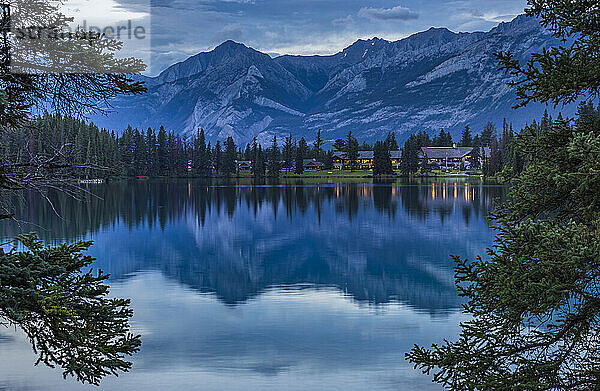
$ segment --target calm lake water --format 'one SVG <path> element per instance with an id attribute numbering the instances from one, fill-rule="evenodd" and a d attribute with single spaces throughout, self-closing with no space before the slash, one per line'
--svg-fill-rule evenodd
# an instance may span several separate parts
<path id="1" fill-rule="evenodd" d="M 326 184 L 294 183 L 271 185 L 208 183 L 181 180 L 113 183 L 88 187 L 96 195 L 83 202 L 50 193 L 61 219 L 35 194 L 25 194 L 21 218 L 35 225 L 4 223 L 0 227 L 0 237 L 8 238 L 18 232 L 36 230 L 48 242 L 85 238 L 95 240 L 90 252 L 97 259 L 95 266 L 111 274 L 112 295 L 132 298 L 134 330 L 143 336 L 142 351 L 133 358 L 134 370 L 117 378 L 107 378 L 100 388 L 80 385 L 71 379 L 63 380 L 60 371 L 34 365 L 35 357 L 27 340 L 16 330 L 0 328 L 0 390 L 379 390 L 440 390 L 431 380 L 413 369 L 403 356 L 415 343 L 428 345 L 457 335 L 459 322 L 464 319 L 454 284 L 452 254 L 473 258 L 491 244 L 492 233 L 485 218 L 495 199 L 502 196 L 503 188 L 458 180 L 385 184 Z"/>

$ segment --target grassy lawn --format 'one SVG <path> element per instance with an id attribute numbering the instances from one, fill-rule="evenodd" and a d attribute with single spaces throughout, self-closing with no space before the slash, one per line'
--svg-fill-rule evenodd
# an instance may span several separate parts
<path id="1" fill-rule="evenodd" d="M 306 171 L 302 174 L 297 174 L 293 172 L 282 172 L 281 175 L 282 178 L 357 178 L 372 177 L 372 171 L 362 170 L 351 171 L 349 170 L 324 170 L 320 171 Z"/>
<path id="2" fill-rule="evenodd" d="M 442 170 L 434 170 L 424 175 L 426 176 L 447 177 L 458 177 L 479 176 L 483 173 L 479 170 L 467 170 L 461 171 L 463 170 L 452 171 L 446 172 Z"/>

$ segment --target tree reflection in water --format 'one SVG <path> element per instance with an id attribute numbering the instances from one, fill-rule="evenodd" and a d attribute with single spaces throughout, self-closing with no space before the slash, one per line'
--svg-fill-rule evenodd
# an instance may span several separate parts
<path id="1" fill-rule="evenodd" d="M 117 279 L 124 279 L 139 271 L 156 270 L 200 292 L 214 293 L 225 304 L 236 305 L 264 292 L 270 287 L 308 284 L 313 287 L 333 287 L 342 291 L 354 300 L 376 304 L 398 301 L 431 313 L 439 313 L 458 308 L 460 304 L 453 282 L 453 266 L 449 253 L 470 256 L 482 251 L 490 242 L 491 236 L 485 218 L 497 197 L 502 197 L 503 187 L 456 180 L 428 182 L 326 184 L 237 182 L 233 183 L 178 180 L 152 180 L 142 182 L 123 182 L 89 187 L 95 195 L 82 202 L 54 193 L 48 194 L 63 219 L 58 219 L 50 206 L 31 192 L 24 195 L 27 208 L 22 219 L 41 226 L 44 230 L 25 224 L 2 227 L 1 236 L 10 237 L 22 231 L 37 230 L 43 239 L 53 241 L 91 238 L 97 241 L 92 250 L 98 259 L 97 265 Z"/>

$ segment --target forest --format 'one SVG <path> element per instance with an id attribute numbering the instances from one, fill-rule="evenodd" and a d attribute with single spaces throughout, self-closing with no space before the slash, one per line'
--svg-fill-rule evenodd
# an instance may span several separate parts
<path id="1" fill-rule="evenodd" d="M 264 146 L 255 140 L 245 146 L 238 146 L 231 137 L 213 144 L 206 139 L 204 130 L 200 129 L 191 137 L 184 137 L 164 128 L 140 130 L 129 126 L 121 133 L 98 128 L 95 124 L 69 117 L 46 114 L 36 118 L 28 124 L 17 128 L 7 129 L 1 133 L 0 151 L 4 160 L 19 163 L 27 162 L 34 158 L 57 155 L 68 156 L 74 164 L 60 173 L 68 178 L 153 177 L 203 177 L 235 175 L 238 167 L 236 161 L 250 161 L 254 177 L 278 177 L 281 170 L 302 173 L 304 159 L 314 159 L 324 164 L 324 170 L 333 169 L 334 151 L 340 151 L 350 160 L 357 161 L 359 151 L 374 150 L 374 174 L 393 174 L 390 161 L 390 151 L 402 150 L 401 174 L 424 173 L 432 169 L 419 158 L 420 147 L 450 147 L 454 145 L 474 147 L 473 168 L 488 176 L 495 176 L 505 169 L 520 173 L 524 167 L 521 155 L 515 146 L 516 133 L 505 119 L 499 132 L 491 121 L 475 135 L 467 125 L 456 143 L 445 129 L 431 135 L 423 130 L 408 137 L 401 149 L 398 144 L 395 131 L 388 133 L 386 138 L 371 145 L 365 141 L 361 143 L 348 132 L 346 139 L 336 139 L 331 150 L 325 150 L 319 129 L 310 145 L 306 139 L 295 140 L 291 135 L 284 138 L 280 148 L 276 136 L 270 145 Z M 539 123 L 534 121 L 528 128 L 536 129 L 550 126 L 552 119 L 547 112 Z M 482 147 L 490 147 L 489 160 L 482 157 Z"/>

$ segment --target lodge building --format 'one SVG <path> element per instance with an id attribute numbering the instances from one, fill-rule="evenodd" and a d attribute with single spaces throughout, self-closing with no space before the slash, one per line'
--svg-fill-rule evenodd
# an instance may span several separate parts
<path id="1" fill-rule="evenodd" d="M 455 145 L 451 147 L 422 147 L 419 153 L 419 159 L 423 162 L 429 165 L 449 169 L 457 169 L 461 167 L 470 168 L 474 147 L 459 147 Z M 374 161 L 374 151 L 359 151 L 355 169 L 361 170 L 369 170 L 373 169 Z M 337 170 L 344 170 L 351 169 L 351 161 L 346 157 L 346 153 L 342 151 L 334 151 L 333 162 L 333 168 Z M 304 159 L 303 163 L 305 171 L 316 171 L 324 169 L 324 164 L 314 159 Z M 397 150 L 390 152 L 393 169 L 400 169 L 402 152 Z M 237 161 L 238 170 L 243 171 L 250 171 L 252 168 L 252 162 L 248 161 Z M 483 147 L 480 155 L 482 161 L 488 161 L 490 156 L 490 147 Z"/>
<path id="2" fill-rule="evenodd" d="M 422 147 L 419 156 L 420 160 L 425 162 L 430 165 L 437 166 L 441 168 L 456 169 L 462 166 L 466 168 L 470 168 L 474 147 L 458 147 L 455 144 L 451 147 Z M 490 147 L 484 147 L 480 153 L 481 161 L 488 161 L 490 157 Z"/>

